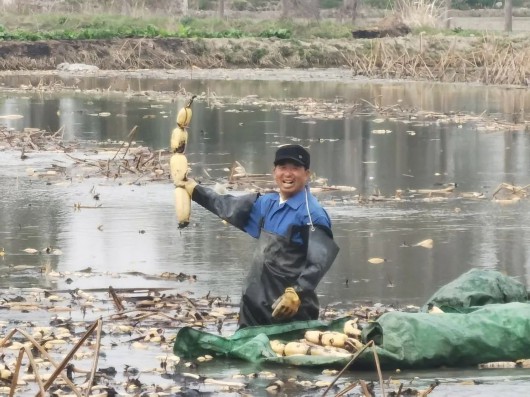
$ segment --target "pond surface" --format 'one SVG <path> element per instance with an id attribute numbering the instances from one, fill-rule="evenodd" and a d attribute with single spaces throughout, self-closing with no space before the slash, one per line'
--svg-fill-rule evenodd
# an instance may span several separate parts
<path id="1" fill-rule="evenodd" d="M 500 270 L 528 286 L 530 261 L 530 203 L 524 199 L 506 206 L 491 200 L 498 186 L 504 182 L 520 186 L 529 185 L 530 151 L 530 94 L 528 90 L 426 83 L 374 82 L 311 82 L 188 80 L 113 80 L 113 87 L 122 87 L 123 93 L 99 91 L 81 92 L 65 91 L 60 94 L 0 91 L 0 115 L 22 115 L 19 119 L 0 118 L 0 124 L 20 130 L 28 126 L 62 132 L 64 140 L 81 142 L 77 158 L 82 157 L 83 141 L 125 141 L 130 130 L 137 125 L 136 143 L 155 149 L 167 148 L 177 112 L 185 100 L 165 95 L 138 94 L 137 90 L 204 92 L 209 99 L 222 95 L 223 101 L 200 100 L 193 105 L 194 117 L 190 127 L 187 153 L 193 176 L 208 183 L 225 181 L 233 161 L 239 161 L 249 173 L 270 173 L 274 151 L 279 144 L 296 142 L 310 148 L 314 176 L 327 179 L 328 185 L 355 186 L 356 192 L 328 192 L 317 194 L 330 214 L 337 243 L 342 251 L 319 287 L 320 303 L 346 309 L 354 302 L 381 302 L 398 306 L 423 304 L 437 289 L 474 267 Z M 171 182 L 125 184 L 118 180 L 73 178 L 58 183 L 29 177 L 26 170 L 73 163 L 57 152 L 27 152 L 28 159 L 21 160 L 20 151 L 0 150 L 0 245 L 7 252 L 0 260 L 0 287 L 91 288 L 107 287 L 139 287 L 145 280 L 119 276 L 129 271 L 154 275 L 169 272 L 197 275 L 197 281 L 177 286 L 200 297 L 210 291 L 214 295 L 227 295 L 237 304 L 254 243 L 251 238 L 225 224 L 195 204 L 192 209 L 192 225 L 178 231 L 173 206 Z M 270 98 L 283 101 L 304 98 L 352 105 L 344 118 L 322 120 L 269 105 Z M 497 395 L 501 392 L 489 384 L 505 378 L 516 396 L 519 388 L 529 387 L 524 374 L 509 373 L 486 383 L 490 386 L 456 387 L 460 395 Z M 436 113 L 438 121 L 360 111 L 356 104 L 368 103 L 382 110 L 396 107 Z M 44 277 L 41 269 L 47 265 L 62 273 L 91 268 L 90 276 L 71 280 Z M 418 189 L 439 189 L 456 182 L 455 194 L 438 198 L 418 193 Z M 82 90 L 108 86 L 109 81 L 94 78 L 75 81 Z M 58 254 L 29 254 L 23 250 L 29 247 L 42 250 L 48 247 L 60 249 Z M 4 79 L 4 87 L 27 84 L 29 77 Z M 454 395 L 450 380 L 431 395 Z M 403 193 L 403 200 L 371 201 L 370 196 L 393 198 L 399 188 Z M 502 127 L 486 129 L 480 115 L 494 123 L 503 121 Z M 435 241 L 432 249 L 412 245 L 427 238 Z M 173 281 L 148 280 L 150 286 L 175 286 Z M 437 373 L 407 374 L 425 379 L 441 375 Z M 387 260 L 377 266 L 367 261 L 375 256 Z M 73 209 L 76 203 L 99 208 Z M 464 377 L 460 372 L 447 375 L 447 379 Z M 257 95 L 255 100 L 239 101 L 249 95 Z"/>

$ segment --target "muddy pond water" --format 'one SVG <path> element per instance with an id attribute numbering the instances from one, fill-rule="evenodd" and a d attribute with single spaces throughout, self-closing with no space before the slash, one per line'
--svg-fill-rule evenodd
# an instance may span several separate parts
<path id="1" fill-rule="evenodd" d="M 65 85 L 74 82 L 80 88 L 57 93 L 10 90 L 31 81 L 31 76 L 3 78 L 4 91 L 0 91 L 0 116 L 19 115 L 0 119 L 0 124 L 19 130 L 30 127 L 62 132 L 65 141 L 79 141 L 79 150 L 71 155 L 82 158 L 84 142 L 126 140 L 130 130 L 137 125 L 136 143 L 156 150 L 167 148 L 177 112 L 186 97 L 167 94 L 181 90 L 202 95 L 194 105 L 187 154 L 194 177 L 208 183 L 224 184 L 234 160 L 240 162 L 248 173 L 270 173 L 273 154 L 279 144 L 296 142 L 310 148 L 314 178 L 327 178 L 327 185 L 355 186 L 354 192 L 328 191 L 317 194 L 330 214 L 336 240 L 342 251 L 318 289 L 322 305 L 344 310 L 358 302 L 391 304 L 400 307 L 410 304 L 421 305 L 439 288 L 472 268 L 497 269 L 528 285 L 530 264 L 530 205 L 527 199 L 499 203 L 491 199 L 502 182 L 524 187 L 530 183 L 530 93 L 527 89 L 378 81 L 307 81 L 192 79 L 62 78 Z M 254 244 L 251 238 L 226 225 L 195 204 L 192 208 L 192 224 L 186 229 L 178 230 L 173 208 L 172 184 L 168 181 L 130 184 L 103 178 L 71 178 L 52 183 L 28 176 L 28 169 L 44 169 L 52 164 L 67 165 L 72 161 L 59 152 L 27 152 L 23 161 L 20 151 L 0 150 L 0 246 L 6 250 L 0 261 L 0 288 L 73 288 L 175 286 L 175 281 L 126 276 L 138 272 L 151 276 L 169 272 L 197 275 L 197 281 L 180 283 L 177 287 L 197 295 L 226 295 L 237 304 Z M 436 377 L 446 379 L 432 396 L 524 395 L 530 386 L 526 372 L 471 372 L 410 372 L 403 376 L 428 382 Z M 40 269 L 47 265 L 58 272 L 72 272 L 90 268 L 90 276 L 71 279 L 44 277 Z M 46 249 L 60 249 L 53 255 L 26 253 L 24 248 Z M 339 106 L 345 117 L 326 117 L 335 103 Z M 446 188 L 456 183 L 452 195 L 423 192 Z M 329 104 L 328 110 L 308 111 L 312 102 Z M 481 384 L 462 386 L 457 380 L 482 378 Z M 432 249 L 413 245 L 425 239 L 433 239 Z M 210 370 L 228 373 L 234 369 L 211 366 Z M 383 263 L 371 264 L 369 258 L 385 258 Z M 96 207 L 74 210 L 75 203 Z"/>

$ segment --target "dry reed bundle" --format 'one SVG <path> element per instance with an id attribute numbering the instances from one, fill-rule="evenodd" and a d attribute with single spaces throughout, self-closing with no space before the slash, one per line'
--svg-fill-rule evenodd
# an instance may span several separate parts
<path id="1" fill-rule="evenodd" d="M 442 27 L 445 21 L 443 21 L 446 9 L 444 0 L 398 0 L 395 4 L 396 11 L 397 13 L 405 24 L 411 27 L 430 27 L 434 28 L 438 27 Z"/>
<path id="2" fill-rule="evenodd" d="M 396 40 L 374 40 L 370 42 L 371 49 L 355 49 L 346 61 L 353 70 L 355 74 L 373 77 L 407 79 L 426 79 L 445 82 L 478 82 L 486 84 L 528 85 L 530 73 L 530 48 L 522 43 L 516 46 L 513 42 L 504 42 L 502 38 L 491 36 L 486 36 L 476 40 L 471 48 L 457 48 L 455 44 L 448 45 L 447 41 L 441 38 L 420 36 L 415 48 L 413 43 L 400 42 Z"/>

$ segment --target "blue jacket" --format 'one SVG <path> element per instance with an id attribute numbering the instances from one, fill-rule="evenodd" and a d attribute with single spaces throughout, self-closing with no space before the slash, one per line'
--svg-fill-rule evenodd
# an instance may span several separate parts
<path id="1" fill-rule="evenodd" d="M 320 225 L 331 230 L 331 222 L 327 213 L 321 206 L 313 195 L 307 192 L 307 201 L 308 205 L 306 207 L 306 190 L 303 190 L 280 205 L 280 197 L 278 193 L 270 193 L 258 197 L 253 206 L 247 223 L 243 229 L 254 238 L 259 238 L 262 228 L 268 232 L 287 237 L 291 226 Z M 293 241 L 302 243 L 302 238 L 298 235 L 293 237 Z M 309 210 L 310 217 L 307 215 Z"/>

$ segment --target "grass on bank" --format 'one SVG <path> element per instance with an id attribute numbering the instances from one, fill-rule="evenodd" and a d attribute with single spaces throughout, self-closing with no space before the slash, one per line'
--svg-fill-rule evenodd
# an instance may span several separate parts
<path id="1" fill-rule="evenodd" d="M 315 21 L 299 21 L 275 19 L 257 21 L 248 19 L 226 20 L 215 18 L 195 18 L 187 17 L 175 18 L 156 16 L 137 18 L 111 14 L 37 14 L 26 16 L 3 14 L 0 18 L 0 40 L 22 40 L 34 41 L 39 40 L 84 39 L 141 38 L 169 37 L 180 38 L 271 38 L 304 40 L 319 39 L 340 39 L 351 38 L 351 31 L 356 27 L 350 23 L 339 23 L 333 20 Z M 415 32 L 454 34 L 462 36 L 479 34 L 478 32 L 445 30 L 437 27 L 418 24 L 414 28 Z M 409 19 L 414 16 L 409 13 Z"/>
<path id="2" fill-rule="evenodd" d="M 283 39 L 297 38 L 303 40 L 314 38 L 342 38 L 351 37 L 352 24 L 338 24 L 331 21 L 311 21 L 265 20 L 257 21 L 244 19 L 234 20 L 223 20 L 216 18 L 196 18 L 184 17 L 180 18 L 156 17 L 135 18 L 120 15 L 104 14 L 93 15 L 53 14 L 39 14 L 23 18 L 4 15 L 0 16 L 0 40 L 38 40 L 61 39 L 101 39 L 143 37 L 147 38 L 162 37 L 193 38 L 232 38 L 255 37 L 275 37 Z"/>

